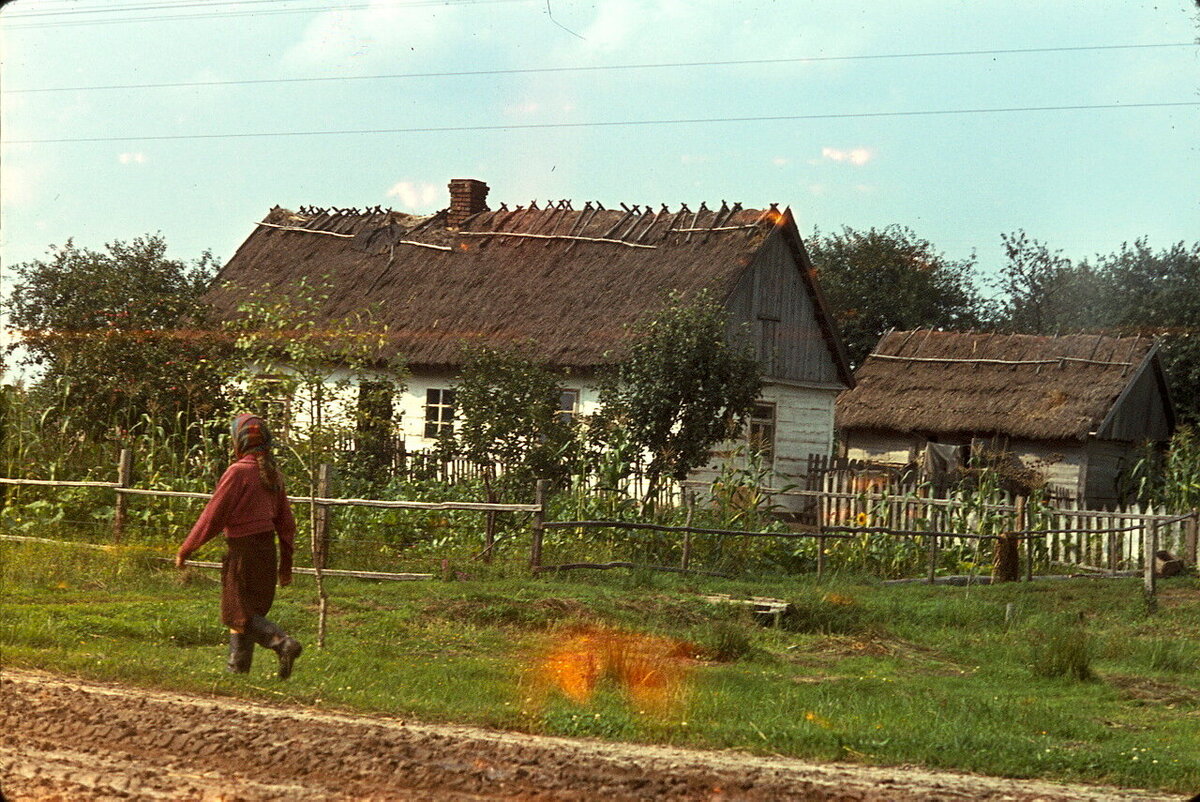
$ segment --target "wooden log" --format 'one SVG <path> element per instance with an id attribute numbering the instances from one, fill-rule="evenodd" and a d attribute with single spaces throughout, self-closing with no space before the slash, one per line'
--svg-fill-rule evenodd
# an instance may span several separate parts
<path id="1" fill-rule="evenodd" d="M 0 478 L 0 484 L 11 485 L 43 486 L 56 487 L 83 487 L 106 488 L 116 488 L 120 486 L 118 482 L 67 481 L 53 480 L 40 480 L 5 478 Z"/>
<path id="2" fill-rule="evenodd" d="M 588 237 L 558 234 L 551 235 L 547 234 L 535 234 L 497 231 L 487 232 L 468 232 L 460 231 L 458 236 L 494 236 L 537 239 L 544 240 L 561 240 L 591 242 L 622 245 L 628 247 L 646 249 L 656 249 L 657 245 L 651 245 L 605 237 Z"/>
<path id="3" fill-rule="evenodd" d="M 555 565 L 539 566 L 534 569 L 535 573 L 583 569 L 608 570 L 619 568 L 641 569 L 656 571 L 700 575 L 725 578 L 730 578 L 729 574 L 718 572 L 693 569 L 686 570 L 673 566 L 641 565 L 625 561 L 613 561 L 605 563 L 571 563 Z"/>
<path id="4" fill-rule="evenodd" d="M 127 516 L 127 499 L 118 492 L 115 500 L 113 520 L 113 537 L 114 543 L 120 543 L 123 537 Z M 117 487 L 126 487 L 132 482 L 132 451 L 126 447 L 119 452 Z"/>

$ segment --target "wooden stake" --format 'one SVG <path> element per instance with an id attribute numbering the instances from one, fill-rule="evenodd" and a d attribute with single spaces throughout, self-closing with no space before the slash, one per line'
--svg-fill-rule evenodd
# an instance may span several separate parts
<path id="1" fill-rule="evenodd" d="M 684 533 L 681 562 L 681 568 L 686 571 L 690 568 L 690 564 L 692 545 L 692 534 L 690 531 Z M 692 523 L 693 517 L 695 500 L 693 492 L 689 491 L 685 495 L 686 512 L 685 523 L 685 527 L 690 527 Z"/>
<path id="2" fill-rule="evenodd" d="M 127 517 L 127 499 L 125 494 L 117 493 L 114 510 L 113 523 L 113 541 L 117 544 L 121 543 Z M 122 448 L 119 457 L 118 468 L 117 487 L 127 488 L 131 484 L 132 474 L 132 453 L 130 449 Z"/>
<path id="3" fill-rule="evenodd" d="M 935 584 L 938 556 L 938 547 L 937 536 L 934 534 L 927 534 L 929 555 L 928 572 L 927 580 L 928 584 Z"/>
<path id="4" fill-rule="evenodd" d="M 315 566 L 322 569 L 328 567 L 329 533 L 329 526 L 331 511 L 327 505 L 316 504 L 314 523 L 315 527 L 313 543 L 314 547 L 313 560 Z M 332 475 L 332 466 L 326 463 L 321 463 L 318 469 L 317 496 L 321 498 L 327 498 L 331 496 Z"/>
<path id="5" fill-rule="evenodd" d="M 1150 520 L 1144 534 L 1144 593 L 1148 611 L 1152 613 L 1156 611 L 1156 561 L 1155 557 L 1158 550 L 1158 525 L 1156 521 Z"/>
<path id="6" fill-rule="evenodd" d="M 530 566 L 536 574 L 541 565 L 545 516 L 546 480 L 540 479 L 536 482 L 535 495 L 535 503 L 538 509 L 533 513 L 532 528 L 532 537 L 530 557 Z"/>
<path id="7" fill-rule="evenodd" d="M 1186 559 L 1193 567 L 1196 566 L 1198 557 L 1198 535 L 1200 535 L 1200 510 L 1193 508 L 1191 517 L 1185 524 L 1186 530 L 1185 542 L 1186 554 Z"/>

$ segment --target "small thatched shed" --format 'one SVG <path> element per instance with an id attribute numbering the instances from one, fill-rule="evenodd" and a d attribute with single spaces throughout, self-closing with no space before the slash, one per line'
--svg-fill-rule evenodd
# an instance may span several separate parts
<path id="1" fill-rule="evenodd" d="M 688 298 L 706 289 L 730 311 L 730 338 L 747 338 L 762 363 L 768 383 L 756 418 L 758 436 L 770 435 L 776 470 L 788 476 L 803 472 L 809 454 L 829 453 L 832 443 L 834 397 L 853 382 L 845 352 L 789 209 L 743 209 L 741 205 L 674 209 L 636 206 L 610 209 L 588 202 L 578 209 L 568 200 L 490 210 L 485 203 L 488 187 L 480 181 L 457 179 L 450 184 L 450 207 L 431 216 L 416 217 L 385 210 L 271 209 L 217 277 L 207 297 L 221 319 L 235 316 L 240 286 L 270 286 L 282 294 L 301 279 L 329 293 L 319 316 L 335 321 L 371 305 L 392 333 L 390 343 L 412 372 L 402 420 L 409 448 L 423 448 L 453 416 L 453 380 L 464 359 L 463 344 L 515 345 L 564 373 L 564 412 L 586 412 L 596 399 L 590 378 L 597 367 L 621 358 L 632 325 L 663 308 L 671 291 Z"/>
<path id="2" fill-rule="evenodd" d="M 1168 440 L 1176 422 L 1155 340 L 1149 337 L 1119 337 L 1095 334 L 1057 336 L 919 331 L 888 332 L 856 373 L 857 384 L 837 400 L 837 421 L 843 456 L 893 464 L 914 462 L 931 442 L 941 446 L 986 447 L 1007 451 L 1041 471 L 1052 485 L 1069 488 L 1090 504 L 1112 504 L 1118 500 L 1121 479 L 1131 466 L 1138 444 Z"/>

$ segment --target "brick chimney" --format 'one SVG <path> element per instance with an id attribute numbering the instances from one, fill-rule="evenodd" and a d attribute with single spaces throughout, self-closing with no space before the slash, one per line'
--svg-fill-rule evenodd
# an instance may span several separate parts
<path id="1" fill-rule="evenodd" d="M 450 204 L 447 222 L 447 226 L 457 228 L 470 216 L 488 210 L 486 198 L 490 188 L 481 181 L 473 179 L 453 179 L 449 182 Z"/>

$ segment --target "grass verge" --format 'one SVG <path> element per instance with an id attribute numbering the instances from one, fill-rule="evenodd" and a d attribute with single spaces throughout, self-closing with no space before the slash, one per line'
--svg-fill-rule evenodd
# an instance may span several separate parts
<path id="1" fill-rule="evenodd" d="M 733 581 L 610 573 L 530 578 L 498 574 L 466 581 L 397 583 L 327 580 L 333 601 L 326 649 L 307 648 L 290 682 L 273 679 L 273 655 L 260 649 L 249 677 L 226 675 L 215 572 L 174 573 L 143 550 L 69 550 L 45 545 L 0 543 L 0 641 L 4 663 L 136 685 L 560 734 L 885 764 L 913 763 L 1015 777 L 1037 777 L 1189 792 L 1200 786 L 1200 584 L 1193 577 L 1163 581 L 1158 614 L 1147 616 L 1136 580 L 1049 582 L 973 588 L 891 586 L 845 578 L 821 584 L 802 578 Z M 315 594 L 311 581 L 299 577 L 293 587 L 279 591 L 273 617 L 307 643 L 314 638 Z M 702 601 L 711 593 L 784 597 L 794 604 L 779 628 L 763 626 L 740 606 Z"/>

